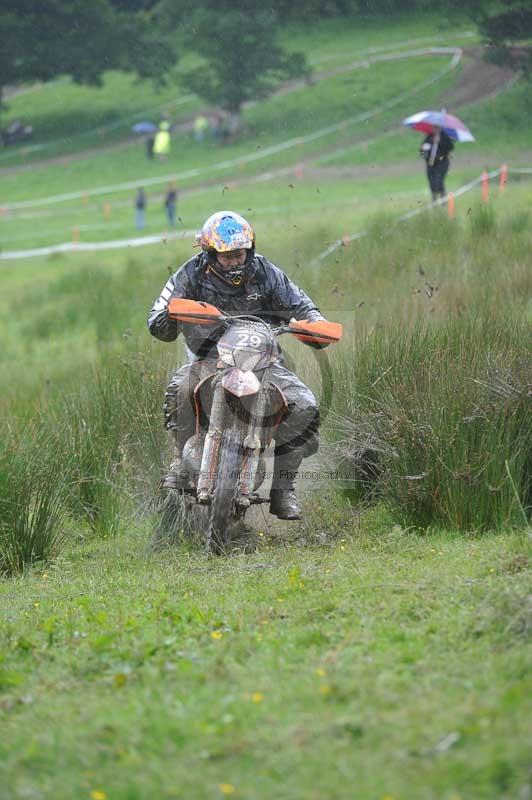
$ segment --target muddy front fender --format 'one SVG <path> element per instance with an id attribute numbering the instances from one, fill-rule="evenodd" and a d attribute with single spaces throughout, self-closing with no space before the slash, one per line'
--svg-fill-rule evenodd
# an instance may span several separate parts
<path id="1" fill-rule="evenodd" d="M 257 394 L 261 387 L 261 382 L 252 371 L 244 371 L 234 367 L 223 376 L 221 383 L 225 390 L 237 397 L 247 396 Z"/>

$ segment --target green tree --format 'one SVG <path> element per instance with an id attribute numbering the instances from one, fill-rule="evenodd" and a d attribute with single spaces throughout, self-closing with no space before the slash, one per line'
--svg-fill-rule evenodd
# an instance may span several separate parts
<path id="1" fill-rule="evenodd" d="M 492 57 L 502 63 L 506 63 L 522 69 L 530 78 L 532 74 L 532 51 L 530 45 L 526 46 L 523 44 L 532 37 L 532 8 L 529 2 L 521 0 L 503 0 L 496 3 L 488 3 L 486 7 L 479 9 L 477 13 L 477 21 L 481 32 L 486 42 L 494 48 Z"/>
<path id="2" fill-rule="evenodd" d="M 281 80 L 305 75 L 307 71 L 304 55 L 297 53 L 288 53 L 276 41 L 281 22 L 273 4 L 261 6 L 254 0 L 204 0 L 200 5 L 186 1 L 177 3 L 173 0 L 166 0 L 166 10 L 171 26 L 177 27 L 184 47 L 197 54 L 200 60 L 198 66 L 184 74 L 182 81 L 184 86 L 208 102 L 213 103 L 234 114 L 238 114 L 244 102 L 267 96 Z"/>
<path id="3" fill-rule="evenodd" d="M 127 4 L 120 0 L 3 0 L 0 9 L 0 102 L 4 87 L 34 80 L 49 80 L 60 75 L 70 75 L 76 82 L 99 85 L 104 70 L 115 68 L 135 71 L 143 77 L 164 78 L 167 66 L 176 62 L 175 37 L 159 28 L 156 4 L 150 0 L 132 0 Z"/>

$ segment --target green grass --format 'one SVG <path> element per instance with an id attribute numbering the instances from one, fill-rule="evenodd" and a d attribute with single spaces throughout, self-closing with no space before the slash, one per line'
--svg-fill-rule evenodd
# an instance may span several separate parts
<path id="1" fill-rule="evenodd" d="M 472 33 L 473 35 L 460 40 L 464 42 L 470 40 L 474 42 L 477 38 L 468 19 L 457 14 L 445 20 L 440 15 L 425 11 L 414 18 L 411 14 L 394 15 L 392 25 L 388 15 L 377 15 L 365 16 L 357 13 L 354 17 L 321 18 L 318 25 L 313 24 L 305 25 L 303 20 L 297 25 L 287 26 L 282 35 L 282 40 L 294 51 L 300 50 L 305 52 L 308 60 L 315 70 L 331 68 L 376 48 L 380 51 L 395 50 L 435 44 L 444 46 L 453 41 L 457 34 Z"/>
<path id="2" fill-rule="evenodd" d="M 530 166 L 530 138 L 527 132 L 532 120 L 529 98 L 530 88 L 526 82 L 519 82 L 493 99 L 459 110 L 458 114 L 475 135 L 475 143 L 457 144 L 452 155 L 452 162 L 466 162 L 470 159 L 482 159 L 481 167 L 496 168 L 505 161 L 515 166 Z M 399 129 L 397 135 L 377 138 L 362 149 L 355 144 L 343 148 L 317 159 L 316 164 L 326 166 L 343 165 L 396 163 L 407 159 L 413 161 L 416 157 L 422 135 L 407 129 Z M 413 105 L 405 112 L 405 116 L 418 107 Z"/>
<path id="3" fill-rule="evenodd" d="M 375 331 L 356 342 L 356 363 L 347 351 L 339 361 L 334 376 L 334 418 L 329 426 L 338 450 L 337 460 L 344 465 L 351 465 L 351 481 L 346 483 L 346 493 L 357 501 L 372 492 L 387 501 L 398 523 L 427 527 L 433 524 L 460 530 L 509 529 L 532 517 L 532 417 L 530 413 L 527 379 L 531 323 L 486 307 L 482 319 L 470 317 L 454 319 L 441 326 L 418 324 L 409 329 L 395 324 Z"/>
<path id="4" fill-rule="evenodd" d="M 457 198 L 457 223 L 447 224 L 445 212 L 396 225 L 393 216 L 414 199 L 422 203 L 427 196 L 423 172 L 406 179 L 328 183 L 299 182 L 262 186 L 259 207 L 248 212 L 248 187 L 243 186 L 222 194 L 216 204 L 230 205 L 246 213 L 256 226 L 259 250 L 281 265 L 321 306 L 325 314 L 335 319 L 340 313 L 349 334 L 356 319 L 371 325 L 387 319 L 409 319 L 424 315 L 442 317 L 468 309 L 480 311 L 495 290 L 507 305 L 526 308 L 530 293 L 528 255 L 531 246 L 527 207 L 531 201 L 529 184 L 511 182 L 504 197 L 494 192 L 495 229 L 485 235 L 472 233 L 482 212 L 474 193 Z M 63 255 L 3 263 L 0 314 L 5 331 L 0 362 L 1 373 L 10 394 L 39 380 L 50 380 L 78 373 L 85 363 L 98 355 L 99 343 L 121 342 L 128 330 L 142 349 L 150 338 L 145 325 L 147 311 L 169 274 L 191 254 L 190 241 L 126 251 Z M 311 260 L 337 237 L 359 230 L 368 230 L 368 236 L 336 252 L 318 266 Z M 188 208 L 184 198 L 181 211 L 192 226 L 201 224 L 200 206 Z M 423 266 L 427 280 L 439 290 L 429 298 L 416 268 Z M 12 364 L 24 361 L 25 374 L 13 373 Z M 409 187 L 414 195 L 406 199 L 399 193 Z M 36 291 L 35 275 L 45 276 Z M 13 316 L 12 308 L 25 308 L 24 313 Z M 390 216 L 379 215 L 379 208 L 386 208 Z M 448 181 L 452 189 L 456 175 Z"/>
<path id="5" fill-rule="evenodd" d="M 223 173 L 209 189 L 187 181 L 179 209 L 186 227 L 196 228 L 214 207 L 235 207 L 255 223 L 260 250 L 280 264 L 320 305 L 326 317 L 345 323 L 345 342 L 327 352 L 334 374 L 335 412 L 344 413 L 365 380 L 365 398 L 350 421 L 358 425 L 370 404 L 400 398 L 408 424 L 386 431 L 403 461 L 389 458 L 390 490 L 404 487 L 421 422 L 440 423 L 438 456 L 458 474 L 447 485 L 449 514 L 413 512 L 412 497 L 399 491 L 360 503 L 341 481 L 311 475 L 301 483 L 306 520 L 286 526 L 259 515 L 231 558 L 209 559 L 195 536 L 155 555 L 148 547 L 160 516 L 153 511 L 154 488 L 166 457 L 160 407 L 168 372 L 183 361 L 182 348 L 152 341 L 145 326 L 146 312 L 168 276 L 191 252 L 189 241 L 124 251 L 0 262 L 2 289 L 0 304 L 2 411 L 0 569 L 12 575 L 0 581 L 0 799 L 119 800 L 241 797 L 322 800 L 509 800 L 529 794 L 530 541 L 525 520 L 529 484 L 520 459 L 530 435 L 508 447 L 517 398 L 498 399 L 500 414 L 487 437 L 485 394 L 470 381 L 495 367 L 514 379 L 532 315 L 530 183 L 511 177 L 505 196 L 492 190 L 490 207 L 480 206 L 479 191 L 457 198 L 457 220 L 449 222 L 443 209 L 397 225 L 397 215 L 428 200 L 414 133 L 359 147 L 398 119 L 399 106 L 360 130 L 345 128 L 315 143 Z M 248 109 L 249 138 L 215 152 L 183 140 L 170 165 L 148 164 L 139 148 L 2 178 L 4 198 L 39 196 L 145 175 L 208 165 L 321 126 L 398 92 L 438 58 L 422 62 L 401 62 L 402 73 L 379 68 L 345 75 Z M 305 45 L 318 69 L 341 65 L 371 47 L 389 47 L 412 36 L 455 35 L 448 22 L 427 13 L 416 19 L 325 21 L 310 33 L 301 26 L 292 32 L 291 46 Z M 132 233 L 132 191 L 113 198 L 108 221 L 95 200 L 0 216 L 3 248 L 69 239 L 73 225 L 101 225 L 81 230 L 81 238 L 115 238 Z M 528 127 L 519 87 L 467 116 L 488 165 L 526 158 Z M 61 81 L 58 92 L 72 92 L 72 109 L 91 103 L 86 119 L 119 119 L 153 101 L 149 86 L 131 96 L 121 76 L 114 76 L 97 103 Z M 255 172 L 331 155 L 333 147 L 346 148 L 335 164 L 381 165 L 379 178 L 318 178 L 306 164 L 302 180 L 289 174 L 268 182 L 246 182 Z M 480 441 L 484 461 L 509 464 L 489 477 L 502 503 L 487 524 L 468 516 L 473 502 L 465 468 Z M 292 341 L 286 345 L 300 375 L 321 399 L 330 389 L 311 351 Z M 368 235 L 317 264 L 313 258 L 339 236 L 364 229 Z M 443 436 L 472 403 L 474 420 L 457 444 Z M 478 174 L 478 167 L 455 161 L 447 184 L 451 190 Z M 149 233 L 162 224 L 159 191 L 149 189 Z M 49 136 L 76 121 L 55 112 L 47 118 Z M 455 75 L 415 99 L 427 104 Z M 323 446 L 316 470 L 325 465 L 331 450 Z M 397 159 L 410 171 L 385 171 Z M 334 445 L 329 415 L 322 433 Z M 73 127 L 70 149 L 80 145 Z"/>
<path id="6" fill-rule="evenodd" d="M 33 137 L 27 144 L 31 152 L 32 146 L 44 145 L 43 151 L 35 151 L 36 155 L 48 157 L 79 149 L 111 142 L 116 139 L 131 136 L 131 126 L 136 122 L 147 119 L 157 123 L 161 113 L 170 113 L 173 118 L 193 114 L 198 104 L 197 99 L 186 95 L 173 79 L 167 86 L 156 87 L 149 81 L 138 81 L 134 76 L 110 71 L 104 75 L 103 87 L 78 86 L 66 77 L 47 84 L 37 84 L 26 92 L 7 100 L 8 112 L 2 116 L 4 123 L 21 118 L 33 125 Z M 9 164 L 26 149 L 23 145 L 3 150 L 0 165 Z"/>
<path id="7" fill-rule="evenodd" d="M 270 798 L 281 790 L 283 798 L 366 798 L 498 800 L 517 797 L 528 781 L 530 687 L 527 677 L 527 561 L 520 538 L 507 535 L 465 539 L 447 533 L 422 538 L 391 524 L 382 514 L 359 520 L 335 509 L 329 498 L 326 511 L 316 506 L 311 525 L 329 530 L 328 546 L 301 548 L 259 535 L 257 553 L 216 561 L 183 550 L 150 558 L 144 555 L 145 533 L 132 529 L 115 540 L 72 547 L 54 567 L 36 571 L 0 587 L 3 609 L 0 774 L 6 800 L 34 794 L 61 799 L 93 797 L 97 791 L 112 799 L 224 797 Z"/>
<path id="8" fill-rule="evenodd" d="M 59 170 L 44 165 L 34 167 L 30 176 L 25 173 L 5 174 L 2 181 L 2 202 L 41 197 L 70 190 L 85 190 L 104 185 L 180 173 L 198 168 L 198 161 L 203 170 L 219 162 L 237 157 L 257 155 L 257 149 L 281 143 L 290 138 L 312 132 L 354 117 L 359 113 L 375 108 L 385 101 L 394 99 L 399 91 L 411 90 L 427 77 L 440 71 L 450 61 L 448 56 L 429 56 L 401 62 L 401 70 L 392 64 L 374 64 L 367 70 L 360 70 L 334 77 L 289 94 L 276 96 L 244 111 L 244 120 L 249 129 L 248 134 L 233 144 L 224 147 L 199 145 L 187 136 L 174 136 L 171 156 L 163 163 L 146 161 L 142 143 L 133 144 L 117 152 L 113 151 L 71 162 Z M 310 151 L 338 138 L 339 134 L 332 134 L 307 146 Z M 284 164 L 282 159 L 269 157 L 262 161 L 265 167 Z M 323 108 L 326 97 L 330 110 L 324 117 Z M 298 159 L 304 154 L 305 148 L 297 147 Z M 370 87 L 374 80 L 374 89 L 369 96 Z M 203 174 L 201 180 L 208 176 L 208 172 Z M 368 129 L 375 129 L 375 122 Z M 354 130 L 360 131 L 359 123 Z"/>
<path id="9" fill-rule="evenodd" d="M 303 168 L 302 178 L 290 173 L 262 181 L 239 176 L 235 181 L 213 183 L 204 188 L 182 190 L 178 203 L 179 224 L 176 232 L 199 229 L 213 208 L 230 206 L 245 214 L 258 229 L 262 248 L 271 247 L 286 225 L 295 226 L 292 231 L 297 240 L 300 228 L 310 226 L 311 221 L 324 230 L 319 252 L 337 238 L 365 228 L 369 219 L 385 206 L 392 215 L 413 209 L 429 199 L 424 165 L 413 151 L 410 163 L 390 174 L 368 167 L 365 175 L 330 176 L 315 172 L 311 166 Z M 5 250 L 17 250 L 72 241 L 74 234 L 83 242 L 121 239 L 153 234 L 163 236 L 167 228 L 161 188 L 147 189 L 146 227 L 140 233 L 134 228 L 133 189 L 127 197 L 119 196 L 110 199 L 108 208 L 96 201 L 74 200 L 65 209 L 64 204 L 41 209 L 24 209 L 0 217 L 0 232 Z M 454 164 L 447 181 L 448 190 L 455 191 L 466 182 L 479 176 L 482 168 Z M 526 204 L 527 185 L 511 175 L 512 186 L 508 197 L 523 197 Z M 480 187 L 456 201 L 458 214 L 467 209 L 480 193 Z M 191 242 L 188 238 L 180 247 L 185 254 Z M 492 182 L 492 197 L 497 196 L 497 183 Z M 8 263 L 2 269 L 11 270 Z"/>
<path id="10" fill-rule="evenodd" d="M 303 181 L 291 175 L 282 176 L 274 180 L 257 182 L 245 179 L 213 184 L 203 189 L 182 191 L 178 201 L 179 222 L 176 232 L 199 229 L 207 215 L 218 206 L 230 206 L 244 213 L 257 228 L 263 227 L 261 248 L 278 235 L 268 233 L 282 224 L 308 225 L 311 219 L 330 222 L 330 236 L 335 238 L 363 226 L 368 218 L 386 201 L 391 210 L 408 210 L 413 204 L 426 196 L 426 180 L 422 171 L 417 169 L 411 177 L 382 177 L 374 180 L 370 175 L 363 179 L 336 181 L 313 175 L 312 170 L 303 171 Z M 167 227 L 161 190 L 156 188 L 146 192 L 147 199 L 146 226 L 140 233 L 134 227 L 133 190 L 127 199 L 112 198 L 105 214 L 101 203 L 93 202 L 86 206 L 79 200 L 71 203 L 69 207 L 57 206 L 42 210 L 21 210 L 0 222 L 3 246 L 7 250 L 17 250 L 72 241 L 74 230 L 81 242 L 110 240 L 154 234 L 163 235 Z M 460 185 L 462 176 L 456 172 L 450 185 Z M 190 236 L 184 243 L 184 250 L 190 247 Z"/>
<path id="11" fill-rule="evenodd" d="M 325 141 L 304 146 L 232 170 L 215 171 L 211 178 L 221 175 L 220 183 L 204 188 L 197 186 L 208 174 L 178 182 L 182 191 L 179 211 L 184 227 L 197 226 L 209 212 L 216 197 L 225 203 L 230 197 L 232 204 L 253 209 L 257 217 L 279 210 L 292 215 L 294 206 L 304 207 L 295 190 L 289 198 L 286 187 L 297 184 L 292 175 L 268 182 L 248 183 L 256 171 L 294 164 L 294 159 L 309 158 L 315 150 L 316 166 L 365 166 L 371 172 L 372 167 L 402 160 L 404 164 L 397 177 L 383 175 L 378 182 L 361 178 L 353 181 L 357 191 L 350 193 L 348 182 L 317 180 L 319 192 L 305 193 L 306 214 L 330 206 L 331 202 L 340 204 L 339 221 L 346 216 L 353 218 L 352 208 L 344 215 L 340 206 L 362 201 L 370 213 L 372 209 L 367 203 L 368 194 L 380 205 L 377 192 L 393 192 L 398 200 L 402 191 L 412 191 L 424 181 L 422 165 L 417 157 L 418 136 L 401 128 L 397 135 L 385 135 L 374 121 L 362 135 L 347 131 L 330 134 Z M 70 240 L 76 228 L 82 241 L 95 241 L 136 235 L 132 223 L 132 189 L 105 197 L 80 199 L 42 208 L 17 210 L 0 215 L 0 228 L 3 245 L 6 249 L 19 249 Z M 454 190 L 485 167 L 494 168 L 504 161 L 516 166 L 528 164 L 527 151 L 518 149 L 526 145 L 526 125 L 520 129 L 511 109 L 521 108 L 526 86 L 518 85 L 500 97 L 471 112 L 478 114 L 474 125 L 477 143 L 457 146 L 448 182 L 449 189 Z M 159 233 L 165 228 L 162 201 L 165 184 L 148 189 L 149 209 L 146 233 Z M 87 172 L 87 180 L 112 180 L 115 174 L 101 175 L 107 158 L 117 167 L 115 155 L 77 163 L 77 168 Z M 220 158 L 222 153 L 229 158 L 252 154 L 249 143 L 243 143 L 209 153 L 208 160 Z M 170 164 L 152 166 L 142 161 L 155 174 L 171 175 Z M 498 108 L 503 121 L 499 130 L 492 123 Z M 278 126 L 284 112 L 278 107 L 272 117 Z M 198 145 L 189 141 L 184 152 L 198 152 Z M 272 104 L 287 102 L 294 94 L 268 101 Z M 59 172 L 53 190 L 58 191 L 64 178 Z M 25 178 L 16 176 L 20 191 L 24 192 Z M 40 176 L 50 188 L 48 169 Z M 319 85 L 301 91 L 301 97 L 318 88 Z M 109 203 L 110 213 L 104 213 L 104 202 Z M 129 163 L 128 159 L 121 155 L 120 164 Z M 509 137 L 511 125 L 517 133 Z M 132 160 L 138 170 L 138 158 Z M 411 169 L 411 178 L 403 175 Z M 469 166 L 470 159 L 479 166 Z M 338 236 L 346 232 L 344 225 Z M 44 224 L 36 226 L 36 219 Z"/>
<path id="12" fill-rule="evenodd" d="M 27 416 L 17 430 L 4 424 L 0 453 L 0 575 L 11 575 L 22 571 L 27 565 L 45 561 L 58 555 L 65 540 L 65 521 L 69 490 L 65 477 L 73 454 L 65 452 L 63 460 L 59 458 L 53 439 L 43 427 L 33 422 Z"/>

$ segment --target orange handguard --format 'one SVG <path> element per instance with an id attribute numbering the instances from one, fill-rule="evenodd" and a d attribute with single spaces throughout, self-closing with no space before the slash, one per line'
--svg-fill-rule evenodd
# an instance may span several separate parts
<path id="1" fill-rule="evenodd" d="M 296 321 L 288 323 L 290 330 L 298 340 L 305 342 L 310 342 L 318 344 L 328 344 L 338 342 L 342 336 L 342 325 L 338 323 L 330 322 L 326 320 L 317 320 L 315 321 Z"/>
<path id="2" fill-rule="evenodd" d="M 172 319 L 193 324 L 208 325 L 216 324 L 223 315 L 221 311 L 214 306 L 204 302 L 192 300 L 184 298 L 172 298 L 168 305 L 168 315 Z"/>

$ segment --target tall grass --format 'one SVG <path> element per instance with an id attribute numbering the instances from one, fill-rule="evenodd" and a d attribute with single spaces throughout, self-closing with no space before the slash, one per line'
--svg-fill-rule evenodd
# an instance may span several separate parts
<path id="1" fill-rule="evenodd" d="M 54 557 L 64 540 L 66 516 L 101 536 L 113 535 L 135 516 L 150 506 L 165 458 L 167 441 L 162 422 L 161 401 L 167 370 L 164 360 L 152 358 L 150 352 L 133 354 L 102 351 L 99 363 L 86 369 L 82 383 L 63 394 L 59 391 L 37 406 L 30 426 L 23 417 L 12 432 L 6 431 L 0 455 L 0 570 L 7 573 L 19 572 L 25 565 Z"/>
<path id="2" fill-rule="evenodd" d="M 440 324 L 389 325 L 369 331 L 351 352 L 338 359 L 334 370 L 335 408 L 329 423 L 330 452 L 345 464 L 351 463 L 353 482 L 346 485 L 346 493 L 358 498 L 372 492 L 385 500 L 400 523 L 424 527 L 436 524 L 465 531 L 505 528 L 523 523 L 523 513 L 529 518 L 532 511 L 532 411 L 530 393 L 530 321 L 494 314 L 483 318 L 452 319 Z"/>
<path id="3" fill-rule="evenodd" d="M 57 399 L 50 409 L 50 423 L 55 433 L 55 448 L 69 456 L 73 454 L 72 469 L 72 511 L 86 518 L 92 528 L 101 534 L 113 534 L 120 527 L 125 505 L 130 505 L 130 512 L 142 507 L 152 494 L 159 478 L 165 451 L 165 439 L 160 408 L 162 391 L 165 384 L 166 370 L 163 361 L 155 362 L 143 354 L 123 355 L 109 353 L 104 355 L 93 369 L 87 371 L 86 379 L 80 388 L 63 399 Z"/>
<path id="4" fill-rule="evenodd" d="M 345 484 L 349 498 L 383 496 L 398 520 L 421 526 L 444 524 L 465 530 L 521 524 L 530 511 L 531 436 L 528 350 L 530 326 L 524 321 L 532 286 L 527 254 L 531 240 L 524 213 L 483 218 L 483 207 L 474 207 L 465 220 L 450 221 L 437 211 L 399 226 L 382 214 L 371 222 L 368 236 L 352 247 L 343 250 L 328 268 L 306 264 L 292 277 L 319 302 L 326 317 L 344 321 L 355 339 L 341 344 L 331 380 L 311 354 L 305 362 L 300 344 L 286 342 L 287 351 L 294 354 L 296 372 L 316 389 L 323 405 L 333 404 L 325 425 L 334 457 L 356 466 L 355 483 Z M 139 256 L 103 257 L 98 269 L 83 260 L 78 271 L 59 269 L 32 313 L 10 319 L 3 355 L 3 369 L 12 386 L 1 406 L 13 429 L 2 445 L 1 463 L 2 557 L 12 571 L 58 551 L 65 512 L 83 529 L 101 536 L 112 535 L 151 504 L 167 454 L 161 411 L 162 396 L 169 371 L 177 365 L 180 351 L 143 338 L 145 311 L 167 275 Z M 298 234 L 298 243 L 309 257 L 318 250 L 320 233 L 307 225 Z M 274 240 L 281 262 L 289 267 L 293 233 Z M 23 301 L 24 286 L 11 295 L 13 306 Z M 24 362 L 24 375 L 12 367 Z M 499 312 L 495 314 L 493 296 L 498 298 Z M 45 527 L 46 508 L 51 526 Z"/>
<path id="5" fill-rule="evenodd" d="M 68 463 L 58 457 L 49 437 L 42 429 L 27 424 L 19 435 L 4 427 L 0 452 L 0 574 L 12 574 L 23 570 L 25 566 L 50 559 L 58 553 L 65 539 L 65 519 L 69 500 Z"/>

